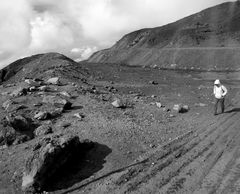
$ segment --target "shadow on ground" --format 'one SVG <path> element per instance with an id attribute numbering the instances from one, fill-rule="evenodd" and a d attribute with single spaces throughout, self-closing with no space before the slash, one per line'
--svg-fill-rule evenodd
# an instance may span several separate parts
<path id="1" fill-rule="evenodd" d="M 240 108 L 234 108 L 228 111 L 225 112 L 227 113 L 240 112 Z"/>
<path id="2" fill-rule="evenodd" d="M 43 189 L 44 190 L 49 192 L 63 189 L 67 189 L 75 184 L 80 182 L 88 178 L 103 168 L 104 163 L 106 162 L 105 160 L 106 156 L 110 154 L 112 151 L 110 148 L 105 145 L 94 143 L 93 148 L 91 149 L 86 153 L 85 154 L 82 150 L 78 152 L 75 156 L 55 173 L 46 183 Z"/>

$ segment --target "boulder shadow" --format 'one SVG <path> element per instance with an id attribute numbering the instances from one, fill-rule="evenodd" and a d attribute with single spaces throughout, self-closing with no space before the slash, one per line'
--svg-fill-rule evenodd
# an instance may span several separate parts
<path id="1" fill-rule="evenodd" d="M 72 105 L 71 110 L 76 110 L 83 109 L 83 106 L 73 106 Z"/>
<path id="2" fill-rule="evenodd" d="M 66 189 L 74 185 L 75 184 L 80 182 L 90 177 L 103 168 L 104 166 L 106 156 L 110 154 L 112 151 L 110 148 L 105 145 L 97 143 L 93 143 L 92 147 L 89 150 L 89 145 L 86 145 L 86 148 L 81 147 L 81 149 L 76 152 L 72 158 L 68 160 L 68 162 L 58 169 L 56 173 L 49 178 L 45 183 L 42 189 L 48 192 L 52 192 L 57 190 Z"/>
<path id="3" fill-rule="evenodd" d="M 226 113 L 240 112 L 240 108 L 234 108 L 230 110 L 225 112 Z"/>

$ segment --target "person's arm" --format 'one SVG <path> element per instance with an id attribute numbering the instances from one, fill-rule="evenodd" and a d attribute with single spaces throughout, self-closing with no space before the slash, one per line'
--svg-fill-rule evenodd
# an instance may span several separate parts
<path id="1" fill-rule="evenodd" d="M 215 96 L 216 91 L 215 90 L 215 85 L 213 88 L 213 93 Z"/>
<path id="2" fill-rule="evenodd" d="M 225 86 L 222 85 L 223 93 L 223 94 L 221 95 L 226 96 L 227 92 L 228 92 Z"/>

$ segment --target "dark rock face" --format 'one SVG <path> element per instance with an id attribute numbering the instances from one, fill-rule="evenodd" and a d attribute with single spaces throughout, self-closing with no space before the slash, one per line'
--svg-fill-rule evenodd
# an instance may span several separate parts
<path id="1" fill-rule="evenodd" d="M 33 149 L 32 153 L 26 161 L 24 174 L 22 181 L 22 187 L 23 191 L 32 193 L 37 192 L 42 190 L 48 179 L 52 176 L 67 162 L 76 155 L 80 153 L 81 149 L 86 149 L 86 151 L 92 148 L 93 144 L 88 142 L 89 147 L 83 146 L 85 141 L 81 142 L 80 141 L 78 136 L 68 136 L 52 135 L 41 140 Z"/>

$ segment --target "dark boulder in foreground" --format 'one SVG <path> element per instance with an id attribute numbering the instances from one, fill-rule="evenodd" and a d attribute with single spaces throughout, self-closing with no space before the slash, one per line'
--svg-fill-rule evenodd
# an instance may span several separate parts
<path id="1" fill-rule="evenodd" d="M 88 141 L 80 141 L 78 136 L 70 136 L 53 135 L 43 138 L 39 143 L 35 145 L 32 152 L 26 161 L 24 174 L 22 180 L 22 190 L 25 192 L 33 193 L 37 192 L 42 191 L 47 181 L 64 165 L 70 160 L 74 160 L 74 157 L 84 157 L 83 153 L 85 153 L 92 148 L 94 144 Z"/>

